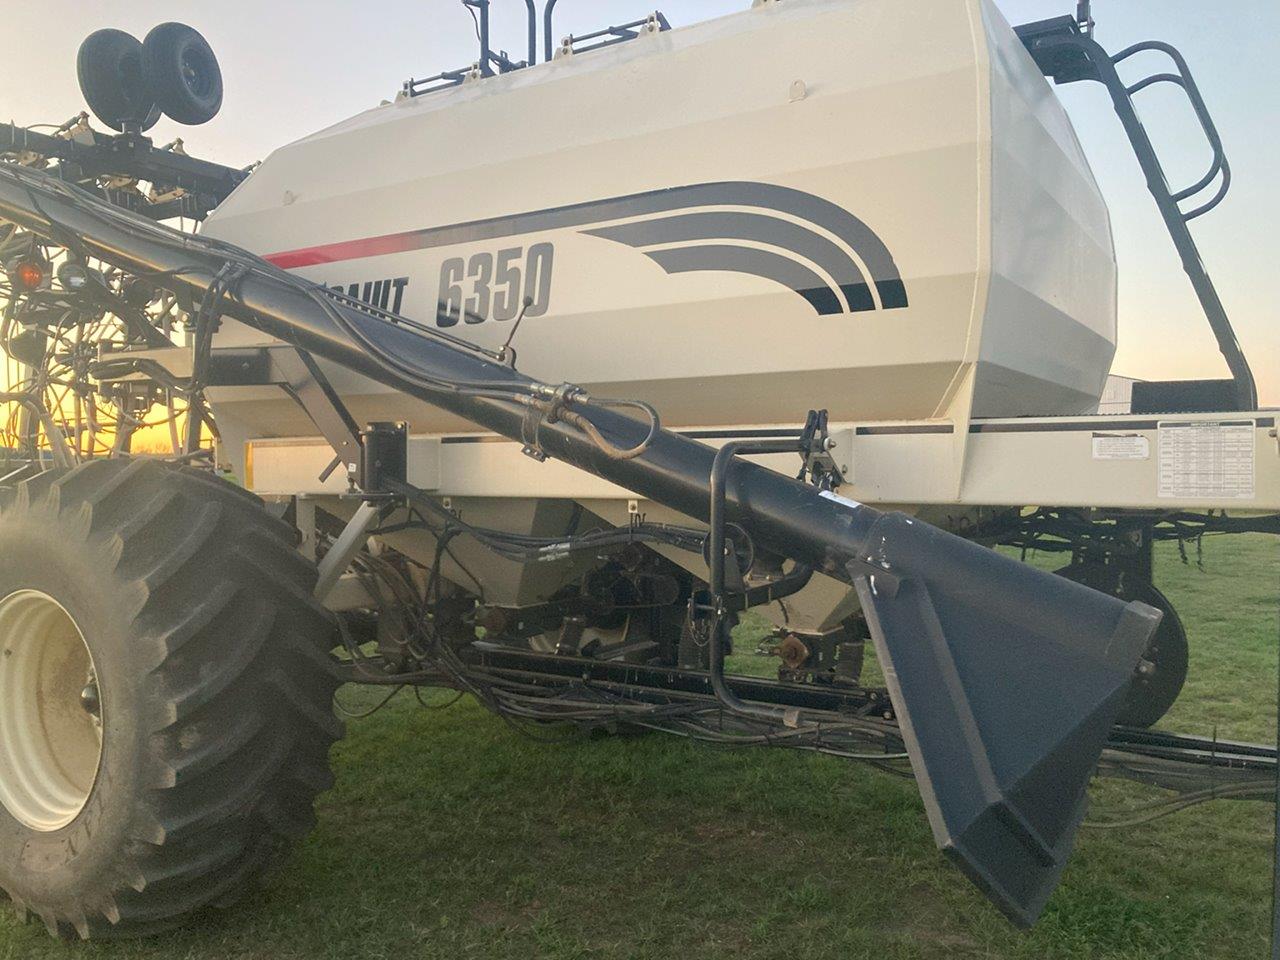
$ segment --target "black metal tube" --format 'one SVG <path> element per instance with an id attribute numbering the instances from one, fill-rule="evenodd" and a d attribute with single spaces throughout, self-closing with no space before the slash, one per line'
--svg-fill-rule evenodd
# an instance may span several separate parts
<path id="1" fill-rule="evenodd" d="M 68 443 L 61 429 L 42 403 L 30 395 L 23 393 L 0 392 L 0 403 L 16 403 L 31 412 L 44 430 L 49 441 L 51 454 L 59 467 L 68 468 L 74 465 L 74 460 L 68 450 Z M 38 451 L 33 449 L 32 454 L 38 458 Z"/>
<path id="2" fill-rule="evenodd" d="M 491 59 L 489 8 L 490 0 L 464 0 L 465 5 L 479 11 L 478 25 L 480 52 L 479 67 L 481 75 L 487 77 L 493 75 Z"/>
<path id="3" fill-rule="evenodd" d="M 813 572 L 812 568 L 803 564 L 796 564 L 790 572 L 778 578 L 763 584 L 747 587 L 743 592 L 731 594 L 726 598 L 725 607 L 732 612 L 745 610 L 755 606 L 760 606 L 784 599 L 804 588 L 812 578 Z"/>
<path id="4" fill-rule="evenodd" d="M 543 27 L 544 61 L 549 62 L 553 59 L 554 49 L 553 26 L 553 12 L 558 0 L 547 0 L 543 13 Z"/>
<path id="5" fill-rule="evenodd" d="M 732 441 L 724 444 L 715 454 L 709 479 L 710 496 L 708 518 L 710 528 L 708 553 L 709 583 L 713 597 L 723 600 L 726 592 L 725 577 L 725 479 L 730 462 L 740 454 L 762 455 L 795 453 L 799 451 L 798 443 L 794 438 L 764 441 Z"/>
<path id="6" fill-rule="evenodd" d="M 537 47 L 537 12 L 535 0 L 525 0 L 527 11 L 527 62 L 529 66 L 536 65 L 538 52 Z"/>
<path id="7" fill-rule="evenodd" d="M 1130 141 L 1144 174 L 1148 189 L 1156 203 L 1176 248 L 1184 270 L 1190 280 L 1235 383 L 1239 410 L 1254 410 L 1258 404 L 1256 382 L 1216 288 L 1204 266 L 1182 210 L 1171 193 L 1156 151 L 1136 111 L 1129 91 L 1117 71 L 1116 64 L 1101 45 L 1087 37 L 1073 39 L 1098 70 L 1099 78 L 1109 92 L 1115 110 Z M 1197 90 L 1192 102 L 1215 155 L 1215 168 L 1226 166 L 1221 144 Z M 1165 45 L 1144 44 L 1121 53 L 1117 58 L 1127 56 L 1136 49 L 1173 49 Z"/>
<path id="8" fill-rule="evenodd" d="M 712 688 L 718 700 L 730 710 L 741 715 L 773 720 L 781 718 L 788 708 L 745 701 L 738 696 L 729 685 L 725 676 L 726 639 L 729 627 L 725 602 L 726 589 L 725 578 L 725 515 L 726 507 L 725 482 L 729 466 L 739 453 L 759 454 L 781 454 L 798 452 L 798 442 L 792 438 L 768 441 L 730 441 L 718 450 L 713 460 L 709 481 L 710 488 L 708 557 L 710 602 L 712 606 L 709 651 L 709 672 Z M 797 590 L 808 582 L 810 571 L 806 570 L 798 581 Z"/>
<path id="9" fill-rule="evenodd" d="M 1221 173 L 1223 181 L 1217 195 L 1210 203 L 1184 214 L 1184 220 L 1188 221 L 1212 208 L 1225 194 L 1230 185 L 1231 175 L 1230 168 L 1220 136 L 1186 61 L 1180 52 L 1170 44 L 1159 41 L 1145 41 L 1126 48 L 1111 58 L 1113 64 L 1117 65 L 1132 56 L 1145 51 L 1161 51 L 1173 61 L 1179 72 L 1175 74 L 1153 74 L 1126 88 L 1130 97 L 1155 83 L 1170 82 L 1178 85 L 1191 102 L 1205 136 L 1210 145 L 1213 156 L 1209 169 L 1199 180 L 1174 194 L 1174 201 L 1179 202 L 1201 192 Z"/>

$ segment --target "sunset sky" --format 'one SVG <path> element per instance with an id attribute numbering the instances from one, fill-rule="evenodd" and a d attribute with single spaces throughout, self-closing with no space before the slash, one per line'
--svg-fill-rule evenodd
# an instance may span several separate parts
<path id="1" fill-rule="evenodd" d="M 5 4 L 5 54 L 0 59 L 0 117 L 24 124 L 60 122 L 83 108 L 75 76 L 75 52 L 83 36 L 103 26 L 119 27 L 141 36 L 158 21 L 181 20 L 201 29 L 218 53 L 228 86 L 220 117 L 202 128 L 180 127 L 164 118 L 150 133 L 158 143 L 182 135 L 191 153 L 240 167 L 282 144 L 391 97 L 405 78 L 465 65 L 475 58 L 471 19 L 456 0 L 427 0 L 353 3 L 348 0 L 200 0 L 134 0 L 113 4 L 75 0 L 44 0 L 37 4 Z M 1235 179 L 1225 204 L 1193 224 L 1196 237 L 1257 377 L 1263 404 L 1280 405 L 1280 240 L 1280 86 L 1274 72 L 1280 53 L 1280 2 L 1260 0 L 1207 4 L 1199 0 L 1094 0 L 1098 39 L 1113 52 L 1143 38 L 1169 40 L 1186 53 L 1219 126 Z M 1120 348 L 1112 372 L 1149 379 L 1225 376 L 1225 368 L 1102 87 L 1092 83 L 1060 88 L 1111 209 L 1120 265 Z M 1208 164 L 1208 151 L 1190 112 L 1172 88 L 1143 93 L 1148 128 L 1165 157 L 1169 179 L 1177 186 L 1197 180 Z M 560 0 L 556 36 L 637 18 L 658 4 L 676 26 L 743 9 L 750 0 Z M 524 5 L 520 0 L 494 0 L 494 45 L 522 55 Z M 1008 20 L 1018 23 L 1074 11 L 1074 0 L 998 0 Z"/>

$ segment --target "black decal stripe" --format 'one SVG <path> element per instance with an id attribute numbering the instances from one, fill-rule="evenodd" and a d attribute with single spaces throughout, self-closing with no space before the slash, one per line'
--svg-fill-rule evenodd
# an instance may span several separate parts
<path id="1" fill-rule="evenodd" d="M 761 183 L 728 182 L 693 186 L 679 189 L 697 192 L 698 202 L 765 207 L 798 216 L 834 234 L 850 247 L 866 264 L 876 285 L 883 309 L 901 308 L 908 305 L 900 273 L 887 246 L 867 224 L 847 210 L 827 200 L 793 188 Z"/>
<path id="2" fill-rule="evenodd" d="M 646 251 L 645 255 L 657 262 L 669 273 L 704 271 L 714 271 L 750 274 L 776 282 L 790 289 L 808 301 L 819 315 L 841 314 L 844 308 L 837 295 L 817 273 L 796 261 L 782 255 L 759 249 L 717 244 L 704 245 Z"/>
<path id="3" fill-rule="evenodd" d="M 798 442 L 802 435 L 801 428 L 791 427 L 789 428 L 756 428 L 735 430 L 718 429 L 698 430 L 694 429 L 686 430 L 676 430 L 680 435 L 693 439 L 725 439 L 795 438 Z"/>
<path id="4" fill-rule="evenodd" d="M 907 424 L 905 425 L 868 426 L 859 426 L 854 430 L 857 436 L 890 436 L 936 434 L 951 434 L 955 431 L 952 424 Z"/>
<path id="5" fill-rule="evenodd" d="M 762 214 L 717 211 L 682 214 L 610 226 L 583 231 L 588 234 L 635 247 L 643 247 L 706 240 L 744 240 L 774 246 L 803 257 L 828 273 L 837 283 L 853 312 L 876 309 L 863 272 L 858 265 L 839 245 L 817 233 L 793 222 Z"/>
<path id="6" fill-rule="evenodd" d="M 898 268 L 885 244 L 863 221 L 834 203 L 796 189 L 765 183 L 731 181 L 684 186 L 584 205 L 594 210 L 596 220 L 608 220 L 699 206 L 738 206 L 763 208 L 796 216 L 824 229 L 838 237 L 856 253 L 868 267 L 885 309 L 908 306 L 905 291 Z"/>
<path id="7" fill-rule="evenodd" d="M 866 264 L 885 310 L 909 305 L 900 273 L 886 245 L 863 221 L 834 203 L 796 189 L 765 183 L 733 181 L 688 185 L 553 208 L 371 238 L 325 244 L 314 247 L 271 254 L 266 258 L 286 269 L 419 249 L 426 249 L 604 223 L 610 221 L 707 206 L 736 206 L 764 209 L 795 216 L 827 231 L 845 243 Z"/>

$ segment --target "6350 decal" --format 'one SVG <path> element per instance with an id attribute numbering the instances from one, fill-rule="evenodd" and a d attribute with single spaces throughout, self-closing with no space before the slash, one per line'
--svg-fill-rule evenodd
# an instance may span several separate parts
<path id="1" fill-rule="evenodd" d="M 445 259 L 441 265 L 438 296 L 437 325 L 441 327 L 455 326 L 461 318 L 471 325 L 489 320 L 506 321 L 514 319 L 520 312 L 522 305 L 527 302 L 526 316 L 535 317 L 545 314 L 549 305 L 555 247 L 550 243 L 542 242 L 527 247 L 511 247 L 492 252 L 484 251 L 473 254 L 468 258 L 456 257 Z"/>

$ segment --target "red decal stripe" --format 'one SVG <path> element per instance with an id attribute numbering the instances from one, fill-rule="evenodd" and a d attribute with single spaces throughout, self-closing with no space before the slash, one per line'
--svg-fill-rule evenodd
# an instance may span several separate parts
<path id="1" fill-rule="evenodd" d="M 421 241 L 421 230 L 326 244 L 266 255 L 264 259 L 283 269 L 287 269 L 339 262 L 408 251 L 419 248 Z"/>

